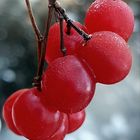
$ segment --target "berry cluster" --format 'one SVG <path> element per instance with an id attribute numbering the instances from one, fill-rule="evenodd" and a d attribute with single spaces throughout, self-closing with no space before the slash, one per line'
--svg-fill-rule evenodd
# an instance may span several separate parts
<path id="1" fill-rule="evenodd" d="M 66 134 L 70 133 L 78 129 L 84 121 L 85 117 L 85 109 L 93 98 L 96 84 L 97 82 L 105 84 L 113 84 L 120 81 L 126 77 L 130 70 L 132 62 L 132 57 L 127 42 L 132 33 L 134 24 L 134 18 L 133 13 L 127 4 L 121 0 L 97 0 L 91 4 L 86 14 L 85 21 L 85 26 L 77 22 L 70 20 L 63 9 L 56 3 L 55 3 L 49 7 L 54 8 L 60 22 L 58 22 L 51 26 L 46 39 L 45 40 L 47 48 L 44 57 L 48 63 L 48 68 L 43 73 L 42 77 L 36 77 L 35 87 L 30 89 L 22 89 L 12 94 L 5 103 L 3 109 L 3 116 L 7 125 L 14 133 L 24 136 L 30 140 L 63 140 Z M 38 59 L 42 61 L 42 58 Z M 41 73 L 39 68 L 39 74 Z M 40 57 L 43 56 L 39 54 Z"/>

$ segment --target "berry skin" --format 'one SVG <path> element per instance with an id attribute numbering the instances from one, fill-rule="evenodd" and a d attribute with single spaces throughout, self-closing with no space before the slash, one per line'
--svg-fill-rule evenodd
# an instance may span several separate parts
<path id="1" fill-rule="evenodd" d="M 80 62 L 78 58 L 74 56 L 70 55 L 67 56 L 63 57 L 62 57 L 55 60 L 48 66 L 48 68 L 44 74 L 42 81 L 42 88 L 47 101 L 46 102 L 53 107 L 63 112 L 68 113 L 74 113 L 84 109 L 90 102 L 94 94 L 95 86 L 95 81 L 91 72 L 84 63 Z"/>
<path id="2" fill-rule="evenodd" d="M 79 128 L 80 128 L 80 127 L 83 123 L 85 119 L 85 115 L 86 115 L 84 110 L 81 111 L 77 113 L 69 114 L 68 115 L 68 120 L 69 124 L 68 133 L 72 133 L 73 132 Z"/>
<path id="3" fill-rule="evenodd" d="M 63 118 L 62 123 L 58 130 L 56 131 L 54 135 L 53 134 L 49 140 L 63 140 L 68 131 L 68 119 L 67 115 L 63 114 Z"/>
<path id="4" fill-rule="evenodd" d="M 27 138 L 32 140 L 39 139 L 41 140 L 46 138 L 46 139 L 54 134 L 59 127 L 62 121 L 62 116 L 59 111 L 55 111 L 49 108 L 48 108 L 44 105 L 42 100 L 41 100 L 39 91 L 35 88 L 33 88 L 26 91 L 16 100 L 16 101 L 13 106 L 12 111 L 13 120 L 15 125 L 21 134 Z"/>
<path id="5" fill-rule="evenodd" d="M 94 72 L 96 77 L 97 82 L 99 82 L 105 84 L 112 84 L 120 81 L 126 77 L 130 70 L 132 62 L 132 58 L 131 53 L 124 39 L 118 35 L 112 32 L 105 31 L 103 32 L 97 32 L 93 34 L 91 39 L 87 42 L 85 46 L 80 45 L 79 49 L 77 51 L 78 56 L 82 58 L 87 62 Z"/>
<path id="6" fill-rule="evenodd" d="M 49 33 L 47 46 L 46 53 L 46 61 L 49 63 L 56 59 L 57 58 L 62 57 L 63 55 L 60 49 L 60 27 L 58 22 L 56 23 L 55 24 L 51 26 Z M 67 34 L 67 25 L 65 21 L 63 22 L 63 26 L 64 42 L 64 46 L 65 46 L 67 50 L 67 54 L 73 54 L 75 52 L 76 44 L 77 43 L 83 40 L 83 39 L 72 27 L 71 30 L 70 35 Z M 83 30 L 86 31 L 86 28 L 78 22 L 74 21 L 73 23 Z"/>
<path id="7" fill-rule="evenodd" d="M 90 34 L 91 33 L 92 33 L 100 31 L 111 31 L 116 33 L 123 37 L 127 42 L 133 32 L 134 24 L 134 17 L 133 12 L 129 6 L 124 2 L 121 0 L 96 0 L 96 1 L 92 3 L 88 10 L 86 14 L 85 20 L 85 24 Z"/>
<path id="8" fill-rule="evenodd" d="M 24 92 L 28 90 L 26 89 L 22 89 L 20 90 L 19 90 L 15 92 L 9 97 L 8 98 L 4 104 L 3 109 L 3 117 L 8 128 L 13 132 L 18 135 L 20 135 L 20 134 L 15 126 L 13 122 L 12 115 L 12 108 L 15 101 L 18 97 L 19 96 Z"/>
<path id="9" fill-rule="evenodd" d="M 62 122 L 60 126 L 52 136 L 48 138 L 42 139 L 41 140 L 63 140 L 68 131 L 68 118 L 66 114 L 62 113 Z M 39 140 L 41 139 L 33 139 L 35 140 Z"/>

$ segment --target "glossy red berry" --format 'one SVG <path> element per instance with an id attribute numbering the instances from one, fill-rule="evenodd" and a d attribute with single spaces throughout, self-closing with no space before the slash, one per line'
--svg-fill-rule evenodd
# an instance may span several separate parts
<path id="1" fill-rule="evenodd" d="M 12 108 L 15 101 L 18 97 L 19 96 L 24 92 L 28 90 L 26 89 L 22 89 L 20 90 L 19 90 L 15 92 L 9 97 L 8 98 L 4 104 L 3 109 L 3 117 L 8 128 L 15 133 L 15 134 L 20 135 L 19 131 L 18 131 L 13 122 L 12 115 Z"/>
<path id="2" fill-rule="evenodd" d="M 56 23 L 55 24 L 51 26 L 49 33 L 47 46 L 46 53 L 46 61 L 49 63 L 53 61 L 55 59 L 63 56 L 63 55 L 60 49 L 60 27 L 58 22 Z M 67 34 L 67 25 L 65 21 L 63 23 L 64 28 L 63 26 L 64 42 L 64 46 L 65 46 L 67 50 L 67 54 L 74 54 L 76 46 L 76 43 L 82 41 L 83 39 L 72 27 L 70 33 L 71 34 Z M 86 28 L 78 22 L 74 21 L 73 23 L 80 28 L 85 31 L 86 31 Z"/>
<path id="3" fill-rule="evenodd" d="M 72 133 L 73 132 L 79 128 L 80 128 L 80 127 L 83 123 L 85 119 L 85 111 L 83 110 L 77 113 L 68 114 L 68 125 L 69 123 L 68 127 L 69 125 L 68 129 L 68 133 Z"/>
<path id="4" fill-rule="evenodd" d="M 63 140 L 68 131 L 68 118 L 66 114 L 62 113 L 62 121 L 60 126 L 53 135 L 47 138 L 41 139 L 42 140 Z M 41 140 L 39 139 L 31 139 L 34 140 Z"/>
<path id="5" fill-rule="evenodd" d="M 85 24 L 89 32 L 92 33 L 100 31 L 111 31 L 116 33 L 123 37 L 126 41 L 128 40 L 131 35 L 133 31 L 134 25 L 134 17 L 133 12 L 131 9 L 124 1 L 120 0 L 94 0 L 96 1 L 92 3 L 88 10 L 86 14 L 85 20 Z"/>
<path id="6" fill-rule="evenodd" d="M 32 88 L 27 91 L 24 92 L 16 101 L 13 106 L 12 111 L 13 120 L 15 125 L 20 133 L 27 138 L 32 140 L 39 139 L 46 139 L 54 134 L 58 128 L 59 128 L 62 121 L 62 117 L 59 111 L 55 111 L 51 109 L 46 107 L 43 103 L 40 97 L 41 92 L 40 94 L 39 92 L 36 88 Z"/>
<path id="7" fill-rule="evenodd" d="M 43 86 L 44 95 L 46 96 L 47 103 L 55 108 L 56 108 L 61 111 L 66 113 L 70 113 L 79 112 L 79 111 L 84 109 L 90 102 L 94 94 L 95 86 L 95 81 L 93 76 L 88 68 L 84 63 L 80 62 L 78 58 L 74 56 L 70 55 L 67 55 L 69 56 L 59 58 L 53 61 L 48 67 L 48 68 L 44 74 L 42 82 Z"/>
<path id="8" fill-rule="evenodd" d="M 80 57 L 86 60 L 86 61 L 92 69 L 94 71 L 96 78 L 97 82 L 99 82 L 105 84 L 112 84 L 120 81 L 126 77 L 130 70 L 132 62 L 132 58 L 130 50 L 128 47 L 128 46 L 124 39 L 118 35 L 112 32 L 109 32 L 105 31 L 103 32 L 97 32 L 93 34 L 91 39 L 83 46 L 81 45 L 78 50 L 77 52 L 79 56 Z"/>
<path id="9" fill-rule="evenodd" d="M 56 134 L 53 134 L 49 140 L 63 140 L 68 131 L 68 118 L 66 114 L 63 114 L 63 118 L 61 126 L 59 128 L 55 133 Z"/>

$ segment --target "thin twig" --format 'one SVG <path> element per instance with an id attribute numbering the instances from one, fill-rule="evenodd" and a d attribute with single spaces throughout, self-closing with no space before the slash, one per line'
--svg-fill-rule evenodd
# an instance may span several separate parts
<path id="1" fill-rule="evenodd" d="M 66 49 L 64 45 L 64 40 L 63 27 L 63 18 L 60 14 L 59 16 L 59 20 L 60 28 L 60 49 L 64 57 L 66 54 Z"/>
<path id="2" fill-rule="evenodd" d="M 33 14 L 32 8 L 29 0 L 25 0 L 25 1 L 27 8 L 28 12 L 31 22 L 34 32 L 36 37 L 38 49 L 37 53 L 38 55 L 38 68 L 39 66 L 40 59 L 41 57 L 41 53 L 42 43 L 44 39 L 44 38 L 41 33 L 37 25 L 35 18 Z M 38 72 L 36 77 L 34 77 L 33 85 L 32 83 L 32 85 L 37 87 L 39 91 L 40 89 L 41 91 L 41 84 L 40 83 L 41 79 L 39 75 L 38 76 Z"/>
<path id="3" fill-rule="evenodd" d="M 46 46 L 48 39 L 48 35 L 50 27 L 53 14 L 54 8 L 50 3 L 49 1 L 49 8 L 47 20 L 47 24 L 44 35 L 44 40 L 42 44 L 42 47 L 40 60 L 37 74 L 38 78 L 41 78 L 39 80 L 41 81 L 44 68 L 45 62 L 46 47 Z M 41 84 L 39 85 L 41 86 Z M 39 88 L 41 89 L 41 87 Z"/>
<path id="4" fill-rule="evenodd" d="M 66 15 L 65 11 L 60 5 L 57 1 L 54 6 L 56 11 L 61 14 L 66 22 L 80 34 L 86 41 L 90 39 L 92 37 L 89 35 L 81 29 L 75 25 L 74 25 L 72 20 Z"/>
<path id="5" fill-rule="evenodd" d="M 55 11 L 54 10 L 55 22 L 58 22 L 58 13 Z"/>
<path id="6" fill-rule="evenodd" d="M 31 23 L 34 30 L 35 34 L 37 38 L 37 40 L 41 41 L 42 39 L 42 34 L 41 34 L 36 22 L 34 17 L 33 14 L 33 13 L 30 2 L 28 1 L 30 0 L 25 0 L 27 7 L 28 13 L 30 17 Z"/>
<path id="7" fill-rule="evenodd" d="M 49 4 L 48 8 L 49 6 L 48 17 L 47 22 L 44 34 L 45 39 L 47 42 L 48 36 L 48 35 L 51 23 L 53 14 L 54 12 L 54 7 L 53 6 Z"/>
<path id="8" fill-rule="evenodd" d="M 37 53 L 38 57 L 38 65 L 40 60 L 41 54 L 42 42 L 43 41 L 38 41 Z"/>
<path id="9" fill-rule="evenodd" d="M 71 32 L 71 26 L 68 22 L 67 24 L 67 30 L 66 32 L 69 36 Z"/>

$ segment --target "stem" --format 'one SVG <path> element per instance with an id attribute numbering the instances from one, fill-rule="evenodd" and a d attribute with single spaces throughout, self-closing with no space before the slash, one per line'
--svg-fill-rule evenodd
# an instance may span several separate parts
<path id="1" fill-rule="evenodd" d="M 47 22 L 47 27 L 46 25 L 44 36 L 47 44 L 49 30 L 50 28 L 52 18 L 53 14 L 54 8 L 53 6 L 49 4 L 48 8 L 49 6 L 49 8 Z"/>
<path id="2" fill-rule="evenodd" d="M 76 30 L 84 39 L 85 40 L 87 41 L 92 37 L 89 35 L 81 29 L 75 25 L 74 25 L 72 20 L 66 15 L 65 11 L 60 5 L 57 1 L 54 6 L 56 11 L 62 15 L 64 19 L 67 23 L 68 24 Z"/>
<path id="3" fill-rule="evenodd" d="M 63 54 L 64 57 L 66 54 L 66 49 L 64 45 L 64 40 L 63 27 L 63 18 L 60 14 L 59 18 L 60 28 L 60 49 Z"/>
<path id="4" fill-rule="evenodd" d="M 40 41 L 38 41 L 37 53 L 38 57 L 38 65 L 40 60 L 41 54 L 41 46 L 42 42 Z"/>
<path id="5" fill-rule="evenodd" d="M 30 2 L 29 0 L 25 0 L 25 1 L 27 8 L 28 12 L 31 22 L 33 28 L 36 38 L 38 46 L 38 61 L 39 63 L 41 52 L 41 42 L 43 41 L 43 37 L 42 34 L 41 34 L 39 29 L 35 20 L 35 17 L 34 17 Z"/>
<path id="6" fill-rule="evenodd" d="M 38 65 L 40 60 L 41 54 L 41 48 L 43 40 L 43 37 L 38 27 L 34 16 L 33 13 L 30 2 L 29 0 L 25 0 L 25 1 L 27 8 L 28 12 L 31 22 L 34 32 L 36 37 L 38 49 Z M 40 90 L 41 85 L 40 87 L 40 81 L 41 79 L 39 75 L 38 77 L 38 73 L 36 77 L 34 77 L 33 86 L 35 86 Z M 38 66 L 39 68 L 39 65 Z"/>
<path id="7" fill-rule="evenodd" d="M 55 0 L 50 1 L 52 0 L 49 1 L 49 7 L 48 5 L 49 8 L 47 20 L 47 24 L 44 35 L 44 39 L 42 43 L 41 42 L 42 46 L 41 53 L 39 65 L 37 75 L 37 79 L 38 77 L 39 81 L 41 81 L 44 67 L 45 61 L 46 47 L 46 46 L 48 39 L 48 35 L 51 23 L 53 13 L 54 7 L 51 5 L 54 5 L 55 1 Z M 40 88 L 39 88 L 41 91 L 41 82 L 40 84 Z"/>
<path id="8" fill-rule="evenodd" d="M 66 32 L 69 36 L 71 32 L 71 26 L 68 22 L 67 24 L 67 32 Z"/>
<path id="9" fill-rule="evenodd" d="M 47 27 L 45 33 L 45 38 L 42 45 L 41 57 L 39 66 L 38 75 L 42 75 L 45 62 L 45 57 L 46 49 L 46 45 L 47 43 L 49 30 L 51 22 L 53 11 L 53 7 L 49 7 L 49 9 L 47 21 Z"/>
<path id="10" fill-rule="evenodd" d="M 58 22 L 58 13 L 55 11 L 54 10 L 55 22 Z"/>
<path id="11" fill-rule="evenodd" d="M 30 2 L 28 1 L 30 0 L 25 0 L 28 12 L 31 22 L 32 26 L 36 36 L 37 40 L 40 41 L 42 40 L 42 34 L 41 34 L 36 22 L 34 17 L 33 14 L 33 13 Z"/>

